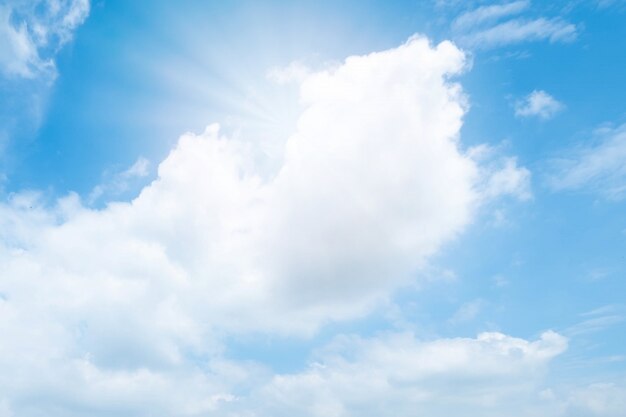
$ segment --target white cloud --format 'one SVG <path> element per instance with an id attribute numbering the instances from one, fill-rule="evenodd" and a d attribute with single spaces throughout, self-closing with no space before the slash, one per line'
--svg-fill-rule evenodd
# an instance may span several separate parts
<path id="1" fill-rule="evenodd" d="M 486 29 L 465 35 L 460 38 L 460 42 L 464 45 L 471 47 L 484 49 L 519 43 L 529 41 L 548 40 L 551 42 L 569 42 L 575 40 L 577 36 L 577 31 L 576 26 L 572 24 L 559 19 L 536 18 L 531 20 L 521 19 L 516 19 L 507 21 Z"/>
<path id="2" fill-rule="evenodd" d="M 462 304 L 449 320 L 449 322 L 453 324 L 457 324 L 466 322 L 474 320 L 478 316 L 485 306 L 485 301 L 481 299 L 478 299 Z"/>
<path id="3" fill-rule="evenodd" d="M 104 197 L 118 197 L 123 193 L 129 190 L 131 184 L 137 180 L 148 176 L 150 164 L 148 160 L 140 156 L 131 167 L 121 172 L 111 175 L 105 172 L 107 180 L 93 188 L 88 197 L 88 203 L 91 204 Z"/>
<path id="4" fill-rule="evenodd" d="M 619 417 L 623 416 L 626 409 L 626 385 L 622 385 L 614 383 L 596 383 L 574 390 L 568 399 L 568 414 L 575 417 L 584 416 Z"/>
<path id="5" fill-rule="evenodd" d="M 518 14 L 527 9 L 530 5 L 529 1 L 524 0 L 509 3 L 484 6 L 478 7 L 478 8 L 462 14 L 455 19 L 452 24 L 453 28 L 457 30 L 469 29 L 489 22 L 495 21 L 508 16 Z"/>
<path id="6" fill-rule="evenodd" d="M 616 6 L 619 12 L 624 10 L 624 6 L 626 6 L 626 2 L 623 1 L 625 0 L 596 0 L 595 2 L 598 8 L 602 9 L 611 7 Z"/>
<path id="7" fill-rule="evenodd" d="M 546 120 L 551 118 L 564 109 L 564 105 L 549 94 L 542 90 L 535 90 L 522 100 L 518 101 L 515 106 L 515 115 L 519 117 L 537 117 L 541 119 Z"/>
<path id="8" fill-rule="evenodd" d="M 463 69 L 463 54 L 447 42 L 432 49 L 424 39 L 416 39 L 396 49 L 361 57 L 352 57 L 335 70 L 313 74 L 302 83 L 302 100 L 307 106 L 298 123 L 298 131 L 287 141 L 284 165 L 271 179 L 262 178 L 255 172 L 252 151 L 247 144 L 222 137 L 214 124 L 202 135 L 186 134 L 158 170 L 158 178 L 131 203 L 116 203 L 101 212 L 79 208 L 71 219 L 19 243 L 26 249 L 55 253 L 41 267 L 57 270 L 68 276 L 111 274 L 111 278 L 127 284 L 127 276 L 156 261 L 163 265 L 155 271 L 168 285 L 187 280 L 200 293 L 222 294 L 210 308 L 224 309 L 239 317 L 231 321 L 248 326 L 289 326 L 307 323 L 314 327 L 320 318 L 358 315 L 366 305 L 409 277 L 422 261 L 469 223 L 479 196 L 474 187 L 479 178 L 475 161 L 461 153 L 456 145 L 465 103 L 459 86 L 445 81 L 444 75 Z M 111 253 L 84 242 L 112 242 Z M 284 313 L 292 309 L 304 315 L 286 320 Z M 239 308 L 245 305 L 262 307 L 260 312 Z M 112 259 L 98 264 L 104 253 Z"/>
<path id="9" fill-rule="evenodd" d="M 132 166 L 119 175 L 123 178 L 144 177 L 149 174 L 149 161 L 143 157 L 139 157 Z"/>
<path id="10" fill-rule="evenodd" d="M 565 330 L 565 333 L 572 336 L 594 332 L 599 332 L 623 322 L 626 318 L 621 315 L 603 315 L 605 316 L 596 317 L 585 320 Z"/>
<path id="11" fill-rule="evenodd" d="M 6 6 L 0 5 L 0 69 L 6 75 L 16 75 L 24 77 L 32 77 L 34 72 L 46 67 L 47 62 L 42 62 L 38 56 L 37 49 L 30 37 L 25 24 L 16 27 L 10 23 L 11 9 Z"/>
<path id="12" fill-rule="evenodd" d="M 452 30 L 457 41 L 465 47 L 476 49 L 487 49 L 533 41 L 566 42 L 570 42 L 576 39 L 578 34 L 578 29 L 575 25 L 557 17 L 551 18 L 542 16 L 534 17 L 527 16 L 530 8 L 530 1 L 516 1 L 510 3 L 482 6 L 462 14 L 452 22 Z"/>
<path id="13" fill-rule="evenodd" d="M 519 167 L 516 157 L 506 157 L 494 158 L 497 152 L 497 148 L 483 144 L 470 149 L 469 153 L 474 160 L 483 162 L 480 168 L 482 181 L 479 186 L 481 194 L 483 198 L 490 199 L 500 196 L 510 196 L 522 201 L 528 200 L 532 198 L 531 183 L 531 172 L 524 167 Z"/>
<path id="14" fill-rule="evenodd" d="M 0 98 L 0 118 L 2 122 L 0 129 L 0 155 L 13 136 L 19 132 L 31 134 L 39 128 L 46 107 L 47 97 L 57 73 L 55 62 L 56 55 L 65 44 L 71 40 L 76 29 L 86 18 L 89 12 L 89 0 L 0 0 Z"/>
<path id="15" fill-rule="evenodd" d="M 311 73 L 311 69 L 299 61 L 295 61 L 284 67 L 277 67 L 271 68 L 268 72 L 267 77 L 271 80 L 278 84 L 286 84 L 292 82 L 301 82 L 307 78 Z"/>
<path id="16" fill-rule="evenodd" d="M 131 202 L 114 202 L 99 210 L 85 208 L 74 194 L 47 208 L 38 193 L 18 193 L 0 207 L 0 335 L 0 391 L 18 415 L 65 415 L 84 409 L 90 413 L 191 415 L 209 411 L 217 404 L 233 400 L 229 381 L 254 380 L 256 374 L 247 365 L 221 362 L 222 335 L 253 331 L 309 335 L 325 322 L 360 317 L 410 278 L 426 259 L 463 230 L 480 204 L 510 190 L 505 186 L 485 194 L 482 184 L 499 170 L 483 169 L 476 160 L 459 149 L 458 138 L 466 105 L 460 86 L 448 80 L 465 67 L 464 55 L 448 41 L 432 47 L 426 39 L 418 37 L 395 49 L 347 59 L 336 68 L 310 74 L 300 83 L 303 109 L 296 132 L 287 140 L 281 169 L 270 175 L 259 175 L 251 143 L 225 137 L 214 124 L 202 134 L 184 134 L 175 149 L 158 167 L 158 177 Z M 22 398 L 40 398 L 37 407 L 24 409 Z M 138 163 L 128 174 L 145 174 L 145 163 Z M 520 343 L 520 349 L 536 349 Z"/>
<path id="17" fill-rule="evenodd" d="M 523 167 L 518 167 L 516 158 L 511 157 L 503 159 L 503 167 L 497 170 L 490 175 L 487 183 L 485 192 L 488 196 L 509 195 L 513 196 L 521 200 L 529 200 L 532 196 L 530 182 L 531 174 L 529 170 Z"/>
<path id="18" fill-rule="evenodd" d="M 552 167 L 553 173 L 549 179 L 550 185 L 557 190 L 584 190 L 600 193 L 610 199 L 620 200 L 626 196 L 626 123 L 616 128 L 603 128 L 596 131 L 594 137 L 586 144 L 582 144 L 568 151 L 561 157 L 552 161 Z"/>
<path id="19" fill-rule="evenodd" d="M 620 306 L 612 305 L 607 305 L 581 314 L 580 316 L 584 317 L 584 320 L 564 330 L 564 333 L 570 336 L 576 336 L 584 334 L 603 331 L 609 328 L 617 325 L 623 322 L 626 318 L 623 310 Z"/>
<path id="20" fill-rule="evenodd" d="M 262 389 L 258 403 L 265 403 L 260 415 L 322 417 L 347 416 L 374 417 L 408 415 L 446 416 L 455 415 L 462 409 L 465 416 L 537 415 L 548 416 L 543 413 L 532 414 L 537 408 L 531 403 L 538 399 L 542 375 L 551 359 L 563 352 L 567 346 L 567 340 L 554 332 L 545 332 L 538 341 L 531 342 L 497 333 L 484 333 L 475 338 L 440 339 L 423 343 L 410 334 L 386 334 L 376 338 L 340 337 L 332 343 L 308 369 L 298 374 L 276 376 L 270 384 Z"/>
<path id="21" fill-rule="evenodd" d="M 7 76 L 15 76 L 25 78 L 34 78 L 42 75 L 49 76 L 55 76 L 54 57 L 60 48 L 72 39 L 73 34 L 77 27 L 81 25 L 88 15 L 90 7 L 89 0 L 40 0 L 36 1 L 14 1 L 0 6 L 0 72 Z"/>

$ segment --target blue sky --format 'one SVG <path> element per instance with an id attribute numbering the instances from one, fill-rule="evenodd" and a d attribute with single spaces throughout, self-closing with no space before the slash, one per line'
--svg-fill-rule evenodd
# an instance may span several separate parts
<path id="1" fill-rule="evenodd" d="M 626 24 L 626 3 L 620 0 L 487 2 L 483 1 L 216 1 L 0 0 L 0 385 L 0 416 L 362 416 L 501 416 L 622 417 L 626 408 L 626 105 Z"/>

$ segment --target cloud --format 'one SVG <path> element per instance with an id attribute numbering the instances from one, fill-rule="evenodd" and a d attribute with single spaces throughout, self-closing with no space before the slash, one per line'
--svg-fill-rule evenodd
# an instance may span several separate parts
<path id="1" fill-rule="evenodd" d="M 626 407 L 626 385 L 610 382 L 608 383 L 594 383 L 582 388 L 578 388 L 571 393 L 568 399 L 568 415 L 575 416 L 590 416 L 617 417 L 622 416 Z"/>
<path id="2" fill-rule="evenodd" d="M 74 193 L 49 206 L 37 192 L 16 193 L 0 207 L 0 329 L 0 392 L 17 415 L 66 415 L 73 413 L 132 415 L 191 415 L 203 413 L 233 399 L 232 386 L 251 384 L 258 376 L 253 366 L 223 360 L 224 336 L 257 333 L 310 336 L 324 323 L 361 317 L 411 278 L 424 262 L 469 225 L 480 205 L 510 191 L 507 186 L 485 193 L 481 185 L 499 170 L 486 169 L 459 147 L 459 132 L 467 105 L 460 86 L 448 79 L 465 68 L 465 55 L 448 41 L 432 47 L 425 38 L 415 37 L 397 48 L 362 56 L 352 56 L 336 67 L 307 75 L 299 85 L 304 108 L 294 134 L 286 141 L 283 164 L 275 173 L 258 169 L 252 143 L 227 137 L 213 124 L 200 134 L 186 133 L 158 168 L 157 178 L 129 202 L 111 202 L 101 209 L 87 208 Z M 128 176 L 146 173 L 142 160 L 127 172 Z"/>
<path id="3" fill-rule="evenodd" d="M 623 0 L 596 0 L 594 3 L 596 4 L 598 8 L 603 9 L 611 7 L 617 7 L 618 11 L 623 11 L 625 5 Z"/>
<path id="4" fill-rule="evenodd" d="M 317 417 L 338 416 L 387 416 L 410 415 L 446 416 L 453 415 L 462 409 L 465 416 L 497 416 L 508 410 L 508 415 L 531 415 L 532 405 L 529 399 L 536 395 L 542 375 L 551 359 L 563 352 L 567 347 L 567 340 L 554 332 L 546 332 L 537 340 L 532 342 L 498 333 L 482 333 L 475 338 L 440 339 L 423 343 L 410 334 L 387 334 L 371 339 L 362 339 L 358 337 L 339 337 L 304 371 L 298 374 L 276 376 L 259 394 L 265 403 L 261 415 L 284 416 L 292 415 Z"/>
<path id="5" fill-rule="evenodd" d="M 565 330 L 566 334 L 573 336 L 606 330 L 608 328 L 624 321 L 625 317 L 621 315 L 603 315 L 603 316 L 591 318 L 583 321 Z"/>
<path id="6" fill-rule="evenodd" d="M 471 321 L 475 319 L 481 312 L 484 308 L 486 303 L 481 299 L 477 299 L 472 301 L 462 304 L 458 309 L 448 321 L 453 324 L 459 324 Z"/>
<path id="7" fill-rule="evenodd" d="M 503 4 L 482 6 L 458 16 L 452 23 L 452 30 L 457 41 L 463 46 L 475 49 L 487 49 L 533 41 L 570 42 L 577 38 L 578 30 L 575 25 L 560 18 L 514 16 L 520 15 L 529 9 L 530 1 L 516 1 Z"/>
<path id="8" fill-rule="evenodd" d="M 489 178 L 486 189 L 486 194 L 490 196 L 510 195 L 516 197 L 521 200 L 527 200 L 531 198 L 532 194 L 530 190 L 530 180 L 531 174 L 529 170 L 523 167 L 518 167 L 517 162 L 515 158 L 510 157 L 503 160 L 503 167 L 494 172 Z"/>
<path id="9" fill-rule="evenodd" d="M 75 31 L 87 17 L 90 5 L 88 0 L 14 0 L 0 2 L 0 98 L 0 160 L 5 158 L 4 150 L 16 136 L 30 135 L 37 131 L 44 117 L 47 105 L 47 99 L 57 74 L 55 60 L 58 53 L 73 37 Z M 0 176 L 5 175 L 6 164 L 0 164 Z"/>
<path id="10" fill-rule="evenodd" d="M 10 22 L 11 14 L 11 9 L 5 6 L 0 5 L 0 70 L 6 75 L 16 75 L 24 77 L 32 77 L 35 71 L 40 71 L 49 66 L 51 63 L 41 61 L 36 48 L 29 35 L 25 24 L 16 27 Z"/>
<path id="11" fill-rule="evenodd" d="M 452 24 L 453 28 L 457 30 L 468 29 L 488 22 L 492 22 L 508 16 L 518 14 L 527 9 L 530 5 L 529 1 L 516 1 L 509 3 L 492 5 L 479 7 L 471 11 L 463 13 L 454 20 Z"/>
<path id="12" fill-rule="evenodd" d="M 615 200 L 623 199 L 626 194 L 626 124 L 613 128 L 602 128 L 597 130 L 589 143 L 579 145 L 565 152 L 563 156 L 553 160 L 551 164 L 552 173 L 547 180 L 554 190 L 586 191 L 599 193 L 607 198 Z"/>
<path id="13" fill-rule="evenodd" d="M 292 82 L 301 82 L 307 78 L 311 73 L 311 69 L 299 61 L 295 61 L 284 67 L 274 67 L 269 70 L 267 76 L 270 80 L 278 84 L 286 84 Z"/>
<path id="14" fill-rule="evenodd" d="M 510 196 L 522 201 L 528 200 L 532 198 L 531 181 L 531 172 L 524 167 L 519 167 L 516 157 L 506 157 L 496 158 L 494 157 L 497 152 L 497 148 L 483 144 L 474 147 L 470 149 L 469 153 L 474 160 L 483 162 L 480 168 L 482 181 L 479 187 L 482 196 L 487 199 L 493 199 L 500 196 Z"/>
<path id="15" fill-rule="evenodd" d="M 93 188 L 88 197 L 88 203 L 92 204 L 105 196 L 110 197 L 118 197 L 123 193 L 128 191 L 132 183 L 139 179 L 147 177 L 149 174 L 149 170 L 150 164 L 148 160 L 140 156 L 131 167 L 121 172 L 112 175 L 106 172 L 105 175 L 109 178 L 104 183 L 100 184 Z"/>
<path id="16" fill-rule="evenodd" d="M 591 333 L 603 331 L 613 326 L 620 324 L 626 319 L 623 310 L 620 306 L 612 305 L 608 305 L 580 314 L 585 319 L 564 330 L 564 333 L 570 336 L 576 336 Z"/>
<path id="17" fill-rule="evenodd" d="M 0 72 L 10 77 L 34 78 L 40 76 L 55 76 L 54 56 L 63 45 L 70 41 L 76 28 L 82 24 L 88 15 L 90 7 L 88 0 L 42 0 L 33 2 L 17 1 L 11 2 L 0 6 Z"/>
<path id="18" fill-rule="evenodd" d="M 527 41 L 549 40 L 551 42 L 566 42 L 573 41 L 577 36 L 576 27 L 572 24 L 563 21 L 559 19 L 551 19 L 539 18 L 531 20 L 516 19 L 502 23 L 484 30 L 469 34 L 460 38 L 462 44 L 471 47 L 484 49 L 519 43 Z"/>
<path id="19" fill-rule="evenodd" d="M 543 90 L 535 90 L 522 100 L 518 101 L 515 105 L 515 115 L 518 117 L 537 117 L 541 119 L 546 120 L 551 118 L 564 109 L 564 105 Z"/>

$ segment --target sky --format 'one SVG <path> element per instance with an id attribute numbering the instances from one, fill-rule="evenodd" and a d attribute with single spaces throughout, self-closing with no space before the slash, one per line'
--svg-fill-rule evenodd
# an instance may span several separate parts
<path id="1" fill-rule="evenodd" d="M 625 417 L 626 403 L 626 3 L 622 0 L 503 1 L 330 1 L 0 0 L 0 417 L 157 416 L 278 417 Z"/>

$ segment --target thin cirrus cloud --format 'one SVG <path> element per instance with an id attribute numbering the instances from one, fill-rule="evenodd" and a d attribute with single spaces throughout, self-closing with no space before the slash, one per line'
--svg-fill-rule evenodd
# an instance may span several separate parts
<path id="1" fill-rule="evenodd" d="M 122 172 L 112 173 L 105 172 L 105 181 L 99 185 L 95 186 L 89 194 L 87 201 L 89 204 L 93 204 L 105 197 L 112 198 L 117 197 L 129 190 L 132 183 L 139 179 L 147 177 L 149 173 L 150 164 L 148 160 L 140 156 L 131 166 Z"/>
<path id="2" fill-rule="evenodd" d="M 61 47 L 71 40 L 74 32 L 85 20 L 89 14 L 90 4 L 88 0 L 39 0 L 31 2 L 16 2 L 5 4 L 0 4 L 0 73 L 8 77 L 33 78 L 41 76 L 52 76 L 56 75 L 54 57 Z"/>
<path id="3" fill-rule="evenodd" d="M 452 23 L 452 27 L 457 30 L 470 29 L 479 25 L 484 24 L 489 22 L 493 22 L 505 17 L 518 14 L 527 9 L 530 5 L 530 1 L 517 1 L 509 3 L 494 5 L 482 6 L 458 16 Z"/>
<path id="4" fill-rule="evenodd" d="M 522 118 L 535 117 L 543 120 L 547 120 L 554 117 L 554 116 L 565 108 L 564 104 L 555 99 L 553 96 L 542 90 L 534 90 L 528 95 L 515 103 L 515 115 Z"/>
<path id="5" fill-rule="evenodd" d="M 6 158 L 5 150 L 16 138 L 24 135 L 28 136 L 37 130 L 45 117 L 48 97 L 57 75 L 56 56 L 65 45 L 72 40 L 76 30 L 86 19 L 90 10 L 89 0 L 39 0 L 29 1 L 17 0 L 15 1 L 0 1 L 0 97 L 0 158 Z M 4 175 L 6 167 L 3 163 L 0 169 L 0 176 Z"/>
<path id="6" fill-rule="evenodd" d="M 464 54 L 449 41 L 432 47 L 426 38 L 416 37 L 395 49 L 348 58 L 335 68 L 304 74 L 299 88 L 304 108 L 295 132 L 286 143 L 282 167 L 269 177 L 259 174 L 251 143 L 227 137 L 213 124 L 200 134 L 186 133 L 158 168 L 158 177 L 131 202 L 111 202 L 101 210 L 87 208 L 74 193 L 57 201 L 53 208 L 43 204 L 36 193 L 18 193 L 0 207 L 0 311 L 0 370 L 0 406 L 17 415 L 66 415 L 82 410 L 120 415 L 156 414 L 197 415 L 244 403 L 240 392 L 270 372 L 262 367 L 224 359 L 225 342 L 220 336 L 263 332 L 269 334 L 312 336 L 323 323 L 362 317 L 390 296 L 394 289 L 412 280 L 412 274 L 428 259 L 472 222 L 481 206 L 504 195 L 516 196 L 525 189 L 514 182 L 527 180 L 526 171 L 508 158 L 504 164 L 506 181 L 491 181 L 501 170 L 459 149 L 459 134 L 467 102 L 460 86 L 449 79 L 466 67 Z M 500 335 L 468 344 L 471 352 L 484 346 L 497 354 L 513 340 L 515 355 L 534 344 Z M 447 366 L 444 358 L 433 358 L 436 366 Z M 144 162 L 131 172 L 146 173 Z M 38 399 L 25 405 L 23 398 Z"/>
<path id="7" fill-rule="evenodd" d="M 544 17 L 527 17 L 524 13 L 528 12 L 531 5 L 529 1 L 516 1 L 497 5 L 482 6 L 462 14 L 452 22 L 452 29 L 458 42 L 463 46 L 474 49 L 487 49 L 533 41 L 568 42 L 575 40 L 579 32 L 575 25 L 566 21 L 559 17 L 550 18 Z"/>
<path id="8" fill-rule="evenodd" d="M 598 129 L 588 143 L 581 144 L 565 152 L 563 156 L 553 159 L 550 165 L 551 173 L 548 178 L 548 182 L 553 189 L 563 191 L 576 191 L 597 193 L 611 200 L 622 200 L 626 195 L 626 123 L 616 127 L 607 127 Z"/>

